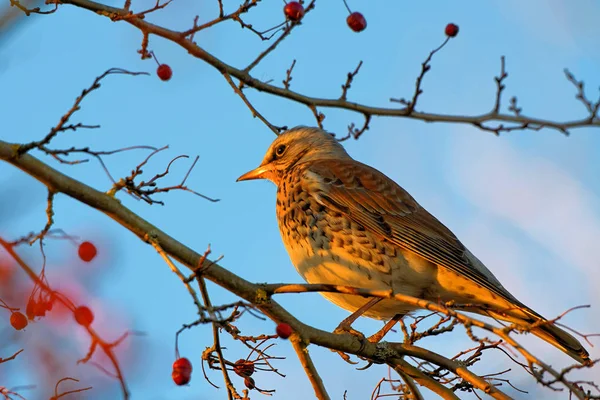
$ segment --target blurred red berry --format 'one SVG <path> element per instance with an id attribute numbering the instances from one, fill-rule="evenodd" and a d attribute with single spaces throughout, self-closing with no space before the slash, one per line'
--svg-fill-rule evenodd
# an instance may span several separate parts
<path id="1" fill-rule="evenodd" d="M 367 28 L 367 23 L 365 18 L 361 13 L 357 12 L 352 12 L 347 18 L 347 23 L 350 28 L 356 32 L 360 32 Z"/>
<path id="2" fill-rule="evenodd" d="M 276 328 L 276 332 L 279 337 L 283 339 L 288 339 L 291 335 L 293 331 L 290 325 L 286 323 L 279 323 Z"/>
<path id="3" fill-rule="evenodd" d="M 284 6 L 284 13 L 287 19 L 288 19 L 295 22 L 299 21 L 303 16 L 304 14 L 304 7 L 299 2 L 295 1 L 291 1 Z"/>
<path id="4" fill-rule="evenodd" d="M 171 79 L 172 75 L 172 70 L 170 66 L 166 64 L 160 64 L 157 69 L 157 74 L 160 79 L 164 81 L 167 81 Z"/>
<path id="5" fill-rule="evenodd" d="M 454 37 L 458 34 L 459 30 L 459 28 L 456 24 L 452 23 L 449 23 L 445 28 L 445 34 L 449 37 Z"/>
<path id="6" fill-rule="evenodd" d="M 254 379 L 248 376 L 244 378 L 244 383 L 247 388 L 252 390 L 252 389 L 256 388 Z"/>
<path id="7" fill-rule="evenodd" d="M 93 322 L 94 318 L 94 316 L 92 312 L 88 307 L 84 306 L 80 306 L 75 309 L 74 314 L 75 319 L 77 323 L 83 326 L 88 327 Z"/>
<path id="8" fill-rule="evenodd" d="M 42 301 L 38 301 L 40 302 L 35 303 L 33 307 L 33 312 L 34 316 L 38 317 L 42 317 L 46 315 L 46 303 Z"/>
<path id="9" fill-rule="evenodd" d="M 254 362 L 243 359 L 240 359 L 234 363 L 234 372 L 238 375 L 242 377 L 247 377 L 251 376 L 254 372 L 255 371 Z"/>
<path id="10" fill-rule="evenodd" d="M 21 330 L 25 328 L 28 324 L 28 321 L 26 316 L 20 312 L 13 312 L 11 315 L 10 319 L 10 323 L 12 327 L 16 330 Z"/>
<path id="11" fill-rule="evenodd" d="M 46 311 L 50 311 L 52 310 L 55 299 L 54 297 L 50 297 L 44 304 Z"/>
<path id="12" fill-rule="evenodd" d="M 180 386 L 188 384 L 191 379 L 192 365 L 190 361 L 186 358 L 178 358 L 173 364 L 172 374 L 172 378 L 176 385 Z"/>
<path id="13" fill-rule="evenodd" d="M 78 250 L 78 254 L 81 260 L 86 261 L 84 262 L 89 262 L 96 257 L 97 253 L 97 251 L 96 246 L 92 243 L 88 241 L 84 241 L 86 242 L 81 243 Z"/>
<path id="14" fill-rule="evenodd" d="M 27 317 L 29 320 L 33 320 L 35 317 L 35 309 L 37 306 L 37 304 L 35 300 L 31 297 L 30 297 L 26 306 L 26 313 Z"/>

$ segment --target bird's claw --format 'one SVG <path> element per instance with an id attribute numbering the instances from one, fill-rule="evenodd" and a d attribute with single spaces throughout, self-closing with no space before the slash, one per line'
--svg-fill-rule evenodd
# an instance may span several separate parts
<path id="1" fill-rule="evenodd" d="M 364 334 L 352 328 L 350 324 L 346 324 L 342 322 L 338 326 L 333 332 L 335 334 L 342 334 L 347 333 L 352 335 L 360 339 L 360 340 L 364 340 L 365 338 Z"/>
<path id="2" fill-rule="evenodd" d="M 348 363 L 353 365 L 357 365 L 358 363 L 351 360 L 349 355 L 341 351 L 337 350 L 331 349 L 331 351 L 337 353 L 342 359 Z"/>
<path id="3" fill-rule="evenodd" d="M 367 340 L 365 336 L 360 332 L 351 327 L 351 325 L 343 322 L 338 325 L 338 327 L 332 332 L 335 334 L 349 334 L 358 338 L 361 344 L 358 352 L 362 352 L 366 344 Z M 343 352 L 336 350 L 331 350 L 338 354 L 345 361 L 349 363 L 355 365 L 359 363 L 351 360 L 349 355 Z"/>

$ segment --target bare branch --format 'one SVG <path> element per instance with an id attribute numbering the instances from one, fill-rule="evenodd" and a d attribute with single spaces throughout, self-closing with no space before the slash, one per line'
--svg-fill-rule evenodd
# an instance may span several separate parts
<path id="1" fill-rule="evenodd" d="M 505 70 L 505 58 L 503 55 L 501 58 L 501 71 L 499 76 L 494 77 L 497 86 L 496 99 L 495 104 L 493 110 L 494 113 L 498 114 L 500 109 L 501 103 L 501 97 L 502 93 L 505 88 L 503 81 L 508 77 L 508 73 Z"/>
<path id="2" fill-rule="evenodd" d="M 283 85 L 284 85 L 285 89 L 289 90 L 292 77 L 291 75 L 294 67 L 296 63 L 296 59 L 294 59 L 289 69 L 286 70 L 286 79 L 282 81 Z"/>
<path id="3" fill-rule="evenodd" d="M 600 98 L 594 103 L 586 97 L 584 87 L 584 81 L 578 81 L 572 73 L 567 69 L 565 69 L 564 72 L 567 78 L 577 89 L 577 93 L 575 97 L 584 105 L 589 114 L 590 122 L 598 119 L 598 111 L 600 107 Z"/>
<path id="4" fill-rule="evenodd" d="M 348 72 L 346 81 L 342 86 L 342 93 L 340 97 L 340 100 L 347 100 L 347 92 L 350 87 L 353 80 L 360 70 L 361 67 L 363 63 L 362 59 L 353 72 Z M 288 89 L 288 87 L 285 88 Z"/>
<path id="5" fill-rule="evenodd" d="M 111 68 L 96 78 L 90 87 L 82 91 L 81 95 L 77 97 L 72 107 L 67 113 L 63 115 L 58 123 L 42 140 L 21 145 L 18 150 L 18 154 L 23 154 L 34 148 L 38 148 L 47 145 L 60 132 L 67 130 L 75 130 L 78 128 L 96 128 L 100 126 L 96 125 L 91 126 L 79 124 L 73 125 L 66 125 L 66 124 L 74 113 L 80 109 L 80 104 L 87 95 L 100 87 L 100 83 L 106 76 L 115 74 L 138 75 L 149 75 L 145 72 L 132 72 L 118 68 Z"/>
<path id="6" fill-rule="evenodd" d="M 304 343 L 300 336 L 295 334 L 290 337 L 290 340 L 305 372 L 308 377 L 315 392 L 316 398 L 320 400 L 329 400 L 330 398 L 326 390 L 322 380 L 309 354 L 306 343 Z"/>
<path id="7" fill-rule="evenodd" d="M 253 117 L 258 118 L 266 125 L 277 135 L 282 131 L 287 130 L 287 126 L 283 126 L 281 127 L 273 125 L 257 111 L 255 107 L 251 103 L 245 95 L 242 89 L 237 86 L 233 81 L 230 75 L 226 73 L 222 74 L 236 93 L 241 98 L 252 113 Z"/>
<path id="8" fill-rule="evenodd" d="M 394 108 L 376 107 L 342 100 L 312 97 L 264 82 L 254 77 L 246 70 L 236 68 L 220 60 L 177 31 L 171 30 L 148 22 L 140 18 L 127 18 L 126 22 L 136 27 L 145 33 L 159 36 L 178 44 L 193 56 L 206 62 L 222 73 L 226 73 L 244 84 L 261 92 L 303 104 L 309 107 L 315 115 L 321 115 L 315 111 L 319 107 L 331 108 L 345 110 L 372 117 L 379 116 L 409 118 L 429 122 L 439 122 L 471 125 L 485 131 L 491 132 L 496 134 L 521 130 L 540 130 L 544 128 L 550 128 L 566 134 L 572 129 L 586 127 L 600 127 L 600 119 L 587 117 L 582 119 L 557 121 L 520 115 L 489 112 L 484 114 L 476 115 L 456 115 L 422 112 L 415 111 L 416 102 L 422 91 L 421 86 L 422 80 L 429 67 L 430 56 L 422 65 L 422 71 L 418 78 L 412 100 L 406 103 L 407 107 L 398 109 Z M 60 4 L 70 4 L 87 9 L 112 18 L 116 16 L 129 14 L 127 10 L 109 6 L 89 0 L 63 0 Z"/>

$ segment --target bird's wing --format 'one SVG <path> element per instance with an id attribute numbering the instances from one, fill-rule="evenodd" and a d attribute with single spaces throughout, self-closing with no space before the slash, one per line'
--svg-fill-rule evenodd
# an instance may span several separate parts
<path id="1" fill-rule="evenodd" d="M 305 171 L 304 175 L 313 185 L 311 192 L 320 203 L 343 214 L 369 231 L 398 246 L 414 253 L 433 263 L 442 266 L 467 278 L 507 300 L 516 306 L 528 309 L 506 290 L 489 270 L 472 255 L 449 229 L 423 208 L 402 188 L 389 178 L 377 170 L 354 160 L 322 160 L 312 163 Z"/>

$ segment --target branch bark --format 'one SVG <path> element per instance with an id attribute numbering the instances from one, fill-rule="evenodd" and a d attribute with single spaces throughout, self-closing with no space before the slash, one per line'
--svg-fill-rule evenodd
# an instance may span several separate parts
<path id="1" fill-rule="evenodd" d="M 204 259 L 204 264 L 198 265 L 203 256 L 187 247 L 122 205 L 118 199 L 101 192 L 58 171 L 29 154 L 18 154 L 19 144 L 13 144 L 0 140 L 0 158 L 30 175 L 55 192 L 64 194 L 102 212 L 147 243 L 156 243 L 170 256 L 185 265 L 193 271 L 200 267 L 203 278 L 208 279 L 238 296 L 256 305 L 266 315 L 277 323 L 285 322 L 292 326 L 293 330 L 304 340 L 320 346 L 360 356 L 370 360 L 385 362 L 381 357 L 381 344 L 366 343 L 351 335 L 341 335 L 329 333 L 302 323 L 275 301 L 271 299 L 266 288 L 270 290 L 282 285 L 260 285 L 252 283 L 236 275 L 214 262 Z M 433 353 L 415 346 L 408 347 L 398 342 L 391 350 L 390 358 L 397 358 L 404 355 L 414 356 L 435 363 L 437 358 L 430 357 Z M 478 376 L 469 372 L 464 374 L 464 378 L 476 387 L 485 387 L 488 393 L 497 398 L 506 398 L 504 393 Z M 457 371 L 469 371 L 454 362 L 437 355 Z M 292 285 L 300 288 L 304 285 Z"/>
<path id="2" fill-rule="evenodd" d="M 323 382 L 312 360 L 308 351 L 307 344 L 303 342 L 299 335 L 294 334 L 290 338 L 290 340 L 305 372 L 310 381 L 315 393 L 317 400 L 331 400 L 326 390 Z"/>

